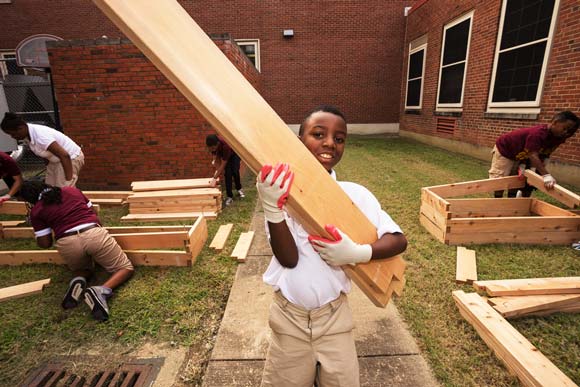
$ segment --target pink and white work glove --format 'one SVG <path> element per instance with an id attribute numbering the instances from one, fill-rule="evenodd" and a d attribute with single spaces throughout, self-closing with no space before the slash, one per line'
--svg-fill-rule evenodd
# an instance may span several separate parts
<path id="1" fill-rule="evenodd" d="M 550 174 L 545 174 L 547 175 L 543 175 L 543 180 L 545 188 L 549 190 L 554 188 L 554 187 L 556 184 L 556 179 Z"/>
<path id="2" fill-rule="evenodd" d="M 353 241 L 345 234 L 333 225 L 326 225 L 325 228 L 335 239 L 334 241 L 316 236 L 309 236 L 309 240 L 315 251 L 331 266 L 340 266 L 348 264 L 353 265 L 370 261 L 372 254 L 372 248 L 370 244 L 358 244 Z"/>
<path id="3" fill-rule="evenodd" d="M 11 198 L 11 196 L 7 194 L 0 196 L 0 205 L 6 201 L 10 200 Z"/>
<path id="4" fill-rule="evenodd" d="M 256 187 L 264 210 L 264 215 L 266 220 L 271 223 L 279 223 L 285 220 L 284 213 L 282 209 L 288 198 L 289 193 L 294 177 L 294 173 L 290 171 L 289 165 L 277 163 L 274 167 L 268 164 L 263 166 L 257 177 Z"/>

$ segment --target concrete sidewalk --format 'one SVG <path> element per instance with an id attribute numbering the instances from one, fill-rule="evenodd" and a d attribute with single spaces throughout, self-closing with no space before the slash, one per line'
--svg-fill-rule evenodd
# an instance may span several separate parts
<path id="1" fill-rule="evenodd" d="M 258 203 L 250 228 L 256 233 L 246 263 L 239 265 L 215 345 L 203 381 L 203 387 L 260 386 L 261 376 L 269 338 L 268 314 L 272 296 L 272 289 L 262 282 L 262 274 L 268 266 L 272 253 L 265 235 L 263 213 Z M 353 292 L 348 296 L 355 320 L 355 337 L 360 366 L 361 386 L 379 386 L 420 387 L 438 386 L 426 362 L 420 354 L 418 347 L 401 318 L 394 304 L 390 303 L 386 309 L 376 308 L 353 284 Z"/>

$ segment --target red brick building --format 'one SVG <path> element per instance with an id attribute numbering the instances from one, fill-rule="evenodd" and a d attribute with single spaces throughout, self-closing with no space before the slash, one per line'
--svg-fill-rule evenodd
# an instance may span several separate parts
<path id="1" fill-rule="evenodd" d="M 323 102 L 337 105 L 346 113 L 352 132 L 396 132 L 400 128 L 401 135 L 486 159 L 498 134 L 549 119 L 558 110 L 580 111 L 580 22 L 577 16 L 580 5 L 574 0 L 546 0 L 538 1 L 490 0 L 354 1 L 327 1 L 259 2 L 244 0 L 221 2 L 181 0 L 181 4 L 206 33 L 223 36 L 216 42 L 289 125 L 296 125 L 310 108 Z M 75 42 L 58 44 L 51 48 L 51 63 L 64 131 L 81 142 L 90 154 L 80 183 L 85 187 L 127 187 L 130 181 L 145 178 L 200 177 L 208 174 L 202 139 L 212 129 L 164 79 L 131 44 L 115 40 L 122 35 L 90 0 L 16 0 L 0 2 L 0 59 L 12 56 L 17 43 L 34 34 L 50 34 Z M 554 154 L 555 165 L 551 169 L 559 180 L 580 185 L 580 135 L 576 136 Z M 252 70 L 236 49 L 223 49 L 234 39 L 258 70 Z M 523 73 L 508 63 L 533 58 Z M 528 78 L 510 83 L 507 73 Z M 500 34 L 506 22 L 513 36 Z M 0 61 L 0 70 L 7 72 L 6 64 Z M 107 161 L 100 155 L 108 148 Z M 130 89 L 129 82 L 143 86 Z M 139 151 L 127 150 L 136 143 Z M 407 18 L 404 10 L 412 5 Z M 528 23 L 536 30 L 526 31 Z"/>
<path id="2" fill-rule="evenodd" d="M 411 10 L 407 19 L 400 122 L 400 134 L 442 147 L 487 159 L 497 137 L 504 132 L 549 121 L 555 112 L 566 110 L 580 113 L 580 5 L 577 0 L 549 0 L 524 2 L 508 0 L 480 1 L 426 0 L 417 2 Z M 551 170 L 559 180 L 580 186 L 580 135 L 577 134 L 554 152 Z"/>

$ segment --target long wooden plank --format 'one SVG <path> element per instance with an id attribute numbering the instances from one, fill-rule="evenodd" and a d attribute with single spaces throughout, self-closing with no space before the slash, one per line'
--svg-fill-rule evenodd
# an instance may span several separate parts
<path id="1" fill-rule="evenodd" d="M 194 262 L 201 251 L 207 240 L 208 234 L 207 223 L 204 216 L 200 216 L 188 232 L 188 242 L 187 249 L 191 255 L 192 263 Z"/>
<path id="2" fill-rule="evenodd" d="M 426 188 L 443 198 L 471 195 L 473 194 L 486 193 L 501 190 L 520 188 L 525 187 L 525 181 L 520 180 L 517 176 L 510 176 L 494 179 L 487 179 L 455 183 L 443 185 L 427 187 Z"/>
<path id="3" fill-rule="evenodd" d="M 446 243 L 451 245 L 468 244 L 508 243 L 527 244 L 533 245 L 540 244 L 556 245 L 569 244 L 580 240 L 580 232 L 566 232 L 562 231 L 544 232 L 546 231 L 528 232 L 476 232 L 478 233 L 464 231 L 463 233 L 456 232 L 452 229 L 446 235 Z"/>
<path id="4" fill-rule="evenodd" d="M 490 296 L 516 296 L 531 295 L 554 294 L 573 294 L 580 293 L 580 277 L 558 277 L 554 278 L 541 278 L 519 279 L 474 281 L 473 285 L 475 289 L 486 292 Z"/>
<path id="5" fill-rule="evenodd" d="M 540 217 L 497 217 L 475 218 L 453 218 L 448 220 L 447 224 L 451 233 L 468 233 L 491 232 L 499 233 L 516 231 L 521 233 L 542 231 L 545 232 L 573 232 L 580 231 L 580 217 L 574 216 L 544 216 Z"/>
<path id="6" fill-rule="evenodd" d="M 188 237 L 187 231 L 174 231 L 170 232 L 159 232 L 111 234 L 111 235 L 124 250 L 135 250 L 154 249 L 185 248 Z"/>
<path id="7" fill-rule="evenodd" d="M 42 292 L 45 286 L 50 283 L 50 279 L 45 279 L 36 281 L 3 288 L 0 289 L 0 302 L 35 294 Z"/>
<path id="8" fill-rule="evenodd" d="M 221 195 L 221 191 L 217 188 L 200 188 L 196 189 L 184 189 L 174 190 L 154 191 L 136 192 L 126 198 L 129 203 L 144 201 L 151 201 L 155 199 L 161 199 L 192 198 L 214 198 Z"/>
<path id="9" fill-rule="evenodd" d="M 191 253 L 185 251 L 163 250 L 125 250 L 125 252 L 133 264 L 139 266 L 191 266 Z M 13 266 L 17 265 L 46 263 L 62 265 L 66 263 L 57 250 L 21 250 L 19 251 L 0 251 L 0 265 L 8 265 Z"/>
<path id="10" fill-rule="evenodd" d="M 3 203 L 0 207 L 0 214 L 13 215 L 27 215 L 28 211 L 25 202 L 19 201 L 8 201 Z M 97 204 L 92 204 L 98 214 L 101 207 Z"/>
<path id="11" fill-rule="evenodd" d="M 528 198 L 484 198 L 482 199 L 478 198 L 476 199 L 447 199 L 450 205 L 449 210 L 452 218 L 471 217 L 504 217 L 529 216 L 531 203 L 532 199 Z"/>
<path id="12" fill-rule="evenodd" d="M 145 181 L 135 181 L 130 184 L 133 192 L 154 191 L 183 189 L 200 188 L 210 188 L 212 183 L 212 178 L 200 178 L 198 179 L 181 179 L 167 180 Z"/>
<path id="13" fill-rule="evenodd" d="M 536 199 L 532 199 L 530 210 L 531 212 L 540 216 L 577 216 L 577 214 L 558 207 L 540 200 Z"/>
<path id="14" fill-rule="evenodd" d="M 527 179 L 527 183 L 535 187 L 539 190 L 545 193 L 571 208 L 580 207 L 580 196 L 569 190 L 557 184 L 555 186 L 552 190 L 548 190 L 545 188 L 542 176 L 539 175 L 531 170 L 525 170 L 525 175 Z"/>
<path id="15" fill-rule="evenodd" d="M 456 283 L 466 283 L 470 284 L 477 280 L 477 271 L 476 258 L 475 251 L 466 248 L 461 246 L 457 246 L 456 269 Z"/>
<path id="16" fill-rule="evenodd" d="M 248 253 L 252 243 L 254 236 L 254 231 L 249 231 L 247 232 L 243 232 L 241 233 L 237 242 L 231 254 L 231 257 L 235 257 L 239 262 L 245 262 Z"/>
<path id="17" fill-rule="evenodd" d="M 453 292 L 453 297 L 461 314 L 475 329 L 485 342 L 504 363 L 509 370 L 515 374 L 524 386 L 538 386 L 551 387 L 555 386 L 566 387 L 571 387 L 576 385 L 507 321 L 476 293 L 465 294 L 462 290 Z"/>
<path id="18" fill-rule="evenodd" d="M 233 228 L 233 223 L 228 223 L 230 224 L 220 225 L 220 226 L 213 239 L 209 246 L 211 248 L 218 250 L 222 250 L 224 247 L 228 237 Z"/>
<path id="19" fill-rule="evenodd" d="M 23 220 L 4 220 L 0 221 L 0 227 L 3 228 L 15 227 L 25 222 L 24 218 Z"/>
<path id="20" fill-rule="evenodd" d="M 82 191 L 84 195 L 92 201 L 96 199 L 119 199 L 126 200 L 128 196 L 132 194 L 132 191 Z"/>
<path id="21" fill-rule="evenodd" d="M 215 212 L 209 211 L 204 211 L 200 212 L 177 213 L 157 214 L 129 214 L 120 218 L 121 221 L 135 221 L 139 222 L 154 221 L 169 221 L 188 220 L 192 220 L 196 219 L 201 216 L 203 216 L 207 219 L 214 219 L 218 216 Z"/>
<path id="22" fill-rule="evenodd" d="M 190 227 L 188 226 L 135 226 L 121 227 L 118 226 L 114 227 L 106 227 L 110 234 L 146 233 L 165 232 L 173 232 L 180 231 L 187 232 Z M 34 232 L 32 227 L 12 227 L 8 228 L 2 229 L 3 238 L 7 239 L 28 238 L 34 238 Z"/>
<path id="23" fill-rule="evenodd" d="M 517 296 L 509 296 L 489 298 L 487 302 L 505 318 L 512 318 L 530 315 L 532 313 L 547 310 L 555 311 L 563 308 L 576 307 L 580 308 L 580 294 L 574 294 L 563 295 L 559 294 L 554 294 L 552 295 L 539 295 Z"/>
<path id="24" fill-rule="evenodd" d="M 191 18 L 177 1 L 149 2 L 145 8 L 140 0 L 94 0 L 95 4 L 138 46 L 151 61 L 202 114 L 254 172 L 258 172 L 263 165 L 288 162 L 296 174 L 287 205 L 290 214 L 302 224 L 309 233 L 331 238 L 323 227 L 328 224 L 336 225 L 358 243 L 373 243 L 376 239 L 376 229 L 277 114 Z M 347 274 L 356 269 L 363 280 L 370 281 L 371 288 L 378 291 L 389 284 L 374 284 L 373 277 L 382 281 L 387 277 L 376 274 L 402 257 L 385 261 L 375 260 L 371 263 L 346 270 Z M 366 290 L 365 295 L 371 298 L 380 296 Z"/>

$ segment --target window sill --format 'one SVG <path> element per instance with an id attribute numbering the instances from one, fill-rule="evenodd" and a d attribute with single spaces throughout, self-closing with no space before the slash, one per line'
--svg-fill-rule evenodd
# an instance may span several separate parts
<path id="1" fill-rule="evenodd" d="M 434 116 L 438 116 L 457 117 L 461 117 L 462 115 L 462 111 L 434 111 L 433 114 Z"/>
<path id="2" fill-rule="evenodd" d="M 421 110 L 419 109 L 405 109 L 404 113 L 406 114 L 415 115 L 421 115 Z"/>
<path id="3" fill-rule="evenodd" d="M 537 120 L 539 116 L 539 113 L 527 113 L 507 112 L 484 112 L 484 119 L 510 119 L 533 120 Z"/>

